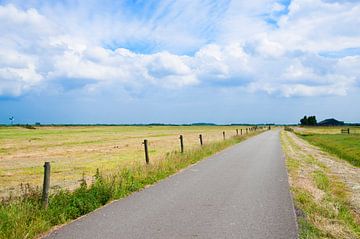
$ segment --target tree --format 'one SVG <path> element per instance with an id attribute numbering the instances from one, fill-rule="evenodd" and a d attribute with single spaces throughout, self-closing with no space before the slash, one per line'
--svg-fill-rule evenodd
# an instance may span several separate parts
<path id="1" fill-rule="evenodd" d="M 306 115 L 300 120 L 301 125 L 308 125 L 308 119 Z"/>
<path id="2" fill-rule="evenodd" d="M 311 116 L 309 117 L 308 118 L 308 125 L 313 126 L 317 125 L 317 123 L 316 116 Z"/>
<path id="3" fill-rule="evenodd" d="M 317 123 L 316 116 L 311 116 L 307 117 L 306 114 L 300 121 L 301 125 L 306 126 L 313 126 L 317 125 Z"/>

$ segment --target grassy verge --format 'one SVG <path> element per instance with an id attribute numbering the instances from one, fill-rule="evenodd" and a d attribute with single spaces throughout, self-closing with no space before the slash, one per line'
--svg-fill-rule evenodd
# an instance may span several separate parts
<path id="1" fill-rule="evenodd" d="M 326 151 L 339 157 L 340 158 L 345 160 L 357 167 L 360 167 L 360 134 L 349 134 L 351 135 L 343 134 L 302 134 L 301 137 L 306 140 L 312 144 L 317 146 Z"/>
<path id="2" fill-rule="evenodd" d="M 329 169 L 310 154 L 305 153 L 296 143 L 288 132 L 282 132 L 281 138 L 283 147 L 286 157 L 286 162 L 289 174 L 289 180 L 297 212 L 299 228 L 299 238 L 303 239 L 318 238 L 360 238 L 360 222 L 359 217 L 349 203 L 349 190 L 341 180 L 331 173 Z"/>
<path id="3" fill-rule="evenodd" d="M 246 136 L 240 137 L 233 137 L 224 141 L 208 144 L 202 147 L 187 151 L 182 154 L 178 152 L 168 153 L 165 158 L 152 163 L 149 165 L 136 164 L 124 168 L 116 174 L 109 176 L 103 176 L 98 170 L 94 178 L 94 183 L 88 186 L 84 180 L 79 188 L 73 191 L 65 190 L 61 190 L 51 195 L 48 210 L 42 209 L 40 201 L 41 196 L 40 192 L 29 187 L 24 187 L 24 195 L 20 198 L 2 202 L 0 206 L 0 238 L 33 238 L 38 235 L 49 230 L 56 225 L 63 224 L 90 212 L 113 200 L 125 197 L 131 193 L 137 191 L 166 177 L 194 163 L 243 140 L 255 134 L 251 133 Z"/>

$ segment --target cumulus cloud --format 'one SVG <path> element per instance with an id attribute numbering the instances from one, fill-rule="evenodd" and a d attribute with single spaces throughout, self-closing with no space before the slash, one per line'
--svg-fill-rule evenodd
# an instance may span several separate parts
<path id="1" fill-rule="evenodd" d="M 65 24 L 60 22 L 58 13 L 67 14 L 62 8 L 46 5 L 20 7 L 19 4 L 0 5 L 0 96 L 18 96 L 42 86 L 55 84 L 69 91 L 74 87 L 95 91 L 100 85 L 110 87 L 115 92 L 118 88 L 145 91 L 149 85 L 165 90 L 204 85 L 216 87 L 228 87 L 237 86 L 246 91 L 253 92 L 263 91 L 269 94 L 290 97 L 295 96 L 346 95 L 351 88 L 359 85 L 360 77 L 360 55 L 326 56 L 326 53 L 360 48 L 360 31 L 356 28 L 359 24 L 360 5 L 353 1 L 324 1 L 294 0 L 288 5 L 273 0 L 261 1 L 230 1 L 225 4 L 215 1 L 198 1 L 186 6 L 179 2 L 171 4 L 160 1 L 145 19 L 136 18 L 136 14 L 131 15 L 122 8 L 113 15 L 89 18 L 89 12 L 80 12 L 77 19 L 72 11 L 68 18 L 61 16 Z M 132 38 L 139 45 L 139 40 L 144 39 L 145 44 L 156 52 L 143 51 L 141 46 L 125 48 Z M 201 19 L 208 19 L 213 11 L 214 15 L 206 22 Z M 200 12 L 194 11 L 204 5 Z M 274 22 L 267 22 L 269 16 Z M 131 16 L 129 21 L 125 16 Z M 187 22 L 191 19 L 195 22 Z"/>

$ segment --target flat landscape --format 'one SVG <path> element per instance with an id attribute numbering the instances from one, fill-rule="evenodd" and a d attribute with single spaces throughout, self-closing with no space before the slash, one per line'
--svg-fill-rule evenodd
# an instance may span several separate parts
<path id="1" fill-rule="evenodd" d="M 41 126 L 34 129 L 23 127 L 0 127 L 1 151 L 1 188 L 4 199 L 11 194 L 21 195 L 21 183 L 39 187 L 37 191 L 24 193 L 20 198 L 6 199 L 0 207 L 0 238 L 33 238 L 40 235 L 49 238 L 100 238 L 105 235 L 109 238 L 144 238 L 148 235 L 153 238 L 186 238 L 196 236 L 200 238 L 218 238 L 225 234 L 232 238 L 246 237 L 267 238 L 355 238 L 360 238 L 360 206 L 359 127 L 350 127 L 350 134 L 341 132 L 345 127 L 275 127 L 272 131 L 258 130 L 246 131 L 250 126 L 65 126 L 49 127 Z M 42 206 L 41 190 L 43 175 L 43 164 L 46 160 L 51 162 L 51 187 L 48 208 Z M 145 165 L 143 139 L 149 140 L 150 165 Z M 179 135 L 184 136 L 185 153 L 180 153 Z M 203 136 L 204 147 L 200 147 L 199 134 Z M 88 215 L 92 211 L 115 200 L 116 201 Z M 68 224 L 59 230 L 54 230 L 54 226 Z M 157 222 L 147 227 L 145 221 Z M 162 203 L 146 204 L 158 200 Z M 262 227 L 256 225 L 260 219 Z M 85 215 L 77 221 L 71 221 Z M 236 128 L 240 134 L 237 138 Z M 176 173 L 174 177 L 165 178 Z M 126 214 L 126 220 L 121 216 Z"/>
<path id="2" fill-rule="evenodd" d="M 168 153 L 180 150 L 179 141 L 179 134 L 183 135 L 185 149 L 200 147 L 199 134 L 203 136 L 204 144 L 223 140 L 223 130 L 227 138 L 236 135 L 236 129 L 245 134 L 245 127 L 235 126 L 84 126 L 48 127 L 43 126 L 32 129 L 21 127 L 0 127 L 0 196 L 7 196 L 11 193 L 19 193 L 19 185 L 28 183 L 33 186 L 40 186 L 42 182 L 44 161 L 51 161 L 51 189 L 62 188 L 72 189 L 78 187 L 83 176 L 90 182 L 97 169 L 105 173 L 112 173 L 123 166 L 135 163 L 145 163 L 144 156 L 144 147 L 142 143 L 144 139 L 149 139 L 149 153 L 151 161 L 155 161 L 163 157 Z"/>

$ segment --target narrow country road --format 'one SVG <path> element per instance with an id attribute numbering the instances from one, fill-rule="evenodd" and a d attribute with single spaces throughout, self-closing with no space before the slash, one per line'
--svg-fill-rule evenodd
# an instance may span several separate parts
<path id="1" fill-rule="evenodd" d="M 100 238 L 113 239 L 123 238 L 127 239 L 138 238 L 150 239 L 193 238 L 247 238 L 286 239 L 297 238 L 297 226 L 292 201 L 289 190 L 287 174 L 279 137 L 279 130 L 273 130 L 261 134 L 223 151 L 159 183 L 140 192 L 135 193 L 128 197 L 110 204 L 51 233 L 45 238 L 83 239 Z"/>

